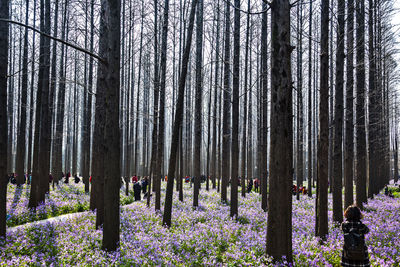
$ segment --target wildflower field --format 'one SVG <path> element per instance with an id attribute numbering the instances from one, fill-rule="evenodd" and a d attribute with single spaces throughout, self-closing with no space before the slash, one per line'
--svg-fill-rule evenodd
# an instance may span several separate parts
<path id="1" fill-rule="evenodd" d="M 260 195 L 256 193 L 247 194 L 245 199 L 240 197 L 239 206 L 239 216 L 236 220 L 229 217 L 229 206 L 221 203 L 219 194 L 215 190 L 206 191 L 202 189 L 200 195 L 200 208 L 192 209 L 191 189 L 185 184 L 184 203 L 180 202 L 175 194 L 173 210 L 173 223 L 170 229 L 161 226 L 162 214 L 154 212 L 154 207 L 147 208 L 145 201 L 135 202 L 121 209 L 121 238 L 120 249 L 116 252 L 108 253 L 101 250 L 102 231 L 95 229 L 95 214 L 91 212 L 82 213 L 62 221 L 41 223 L 14 228 L 9 226 L 7 239 L 0 244 L 0 266 L 220 266 L 255 266 L 272 265 L 271 260 L 265 255 L 266 242 L 267 214 L 262 211 L 260 203 Z M 303 195 L 299 201 L 293 199 L 293 253 L 295 266 L 340 266 L 341 247 L 343 243 L 343 236 L 339 228 L 330 222 L 329 237 L 323 245 L 314 237 L 315 213 L 315 199 Z M 400 199 L 379 195 L 367 204 L 363 222 L 370 228 L 370 232 L 366 237 L 366 243 L 369 249 L 371 265 L 376 266 L 400 266 Z M 85 211 L 90 197 L 83 192 L 83 187 L 62 185 L 60 189 L 53 190 L 40 212 L 51 212 L 54 207 L 61 209 L 65 206 L 83 205 Z M 26 212 L 27 194 L 22 190 L 19 201 L 12 214 L 17 217 Z M 15 188 L 10 188 L 9 193 L 10 208 L 14 198 Z M 330 220 L 332 214 L 329 210 Z"/>

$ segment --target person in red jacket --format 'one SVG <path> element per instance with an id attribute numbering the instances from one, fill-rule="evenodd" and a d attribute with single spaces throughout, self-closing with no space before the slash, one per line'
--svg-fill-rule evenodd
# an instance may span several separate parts
<path id="1" fill-rule="evenodd" d="M 133 184 L 139 181 L 138 180 L 138 179 L 136 175 L 135 174 L 132 178 L 132 182 Z"/>

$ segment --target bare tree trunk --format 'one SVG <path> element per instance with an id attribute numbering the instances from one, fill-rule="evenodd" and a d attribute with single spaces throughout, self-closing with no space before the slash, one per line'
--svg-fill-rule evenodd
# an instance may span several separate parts
<path id="1" fill-rule="evenodd" d="M 92 182 L 92 186 L 91 199 L 94 198 L 94 207 L 90 207 L 96 209 L 96 230 L 104 223 L 104 183 L 105 143 L 104 145 L 105 113 L 106 90 L 107 84 L 106 82 L 107 68 L 104 64 L 98 64 L 97 69 L 96 94 L 95 105 L 95 119 L 93 139 L 93 153 L 92 157 L 93 161 Z M 99 53 L 102 57 L 107 58 L 108 40 L 107 24 L 108 22 L 106 10 L 107 0 L 102 0 L 101 17 L 99 31 Z M 119 127 L 117 127 L 118 131 Z"/>
<path id="2" fill-rule="evenodd" d="M 180 160 L 179 158 L 180 163 L 179 168 L 179 175 L 178 179 L 179 183 L 179 199 L 182 203 L 183 201 L 183 180 L 182 182 L 184 168 L 183 167 L 183 145 L 182 134 L 183 130 L 181 129 L 183 128 L 181 125 L 180 130 L 179 150 L 179 154 Z"/>
<path id="3" fill-rule="evenodd" d="M 221 198 L 222 202 L 227 202 L 227 189 L 229 181 L 230 173 L 230 155 L 231 125 L 230 120 L 231 122 L 231 100 L 230 77 L 230 42 L 231 44 L 230 35 L 230 30 L 231 26 L 230 19 L 230 3 L 229 1 L 226 2 L 225 19 L 225 44 L 224 67 L 224 74 L 223 111 L 223 120 L 222 151 L 222 175 Z"/>
<path id="4" fill-rule="evenodd" d="M 246 169 L 247 157 L 246 159 L 247 153 L 247 115 L 247 105 L 248 105 L 247 101 L 248 97 L 247 98 L 248 92 L 248 66 L 249 48 L 249 44 L 250 22 L 250 14 L 248 14 L 247 17 L 246 41 L 245 46 L 245 52 L 244 85 L 244 97 L 243 122 L 242 143 L 242 147 L 241 170 L 241 193 L 242 197 L 245 197 L 246 191 Z M 251 7 L 250 0 L 248 0 L 247 8 L 249 11 Z M 247 168 L 252 168 L 248 164 Z"/>
<path id="5" fill-rule="evenodd" d="M 367 202 L 367 191 L 366 184 L 367 180 L 366 163 L 366 138 L 365 125 L 366 121 L 365 112 L 365 52 L 364 47 L 365 41 L 364 30 L 365 6 L 364 0 L 356 1 L 356 21 L 357 25 L 356 34 L 356 47 L 357 51 L 356 60 L 356 76 L 357 80 L 356 85 L 357 92 L 356 115 L 356 151 L 357 155 L 356 166 L 356 204 L 361 208 L 363 207 L 363 203 Z"/>
<path id="6" fill-rule="evenodd" d="M 219 0 L 218 0 L 217 5 L 216 14 L 217 12 L 216 23 L 216 38 L 215 43 L 216 41 L 215 62 L 215 66 L 214 89 L 214 95 L 213 128 L 213 137 L 212 158 L 212 162 L 213 166 L 212 171 L 212 175 L 213 189 L 216 189 L 216 181 L 219 165 L 217 159 L 217 155 L 219 151 L 219 146 L 217 151 L 217 142 L 219 138 L 217 136 L 217 126 L 218 128 L 217 121 L 217 103 L 219 87 L 218 88 L 220 57 L 221 57 L 220 52 L 220 9 Z"/>
<path id="7" fill-rule="evenodd" d="M 238 216 L 238 182 L 239 154 L 239 92 L 240 80 L 239 82 L 240 67 L 239 63 L 240 57 L 240 12 L 238 8 L 240 8 L 240 0 L 235 0 L 234 2 L 236 7 L 234 11 L 234 28 L 233 37 L 234 41 L 233 46 L 233 84 L 232 88 L 233 93 L 232 114 L 232 151 L 231 174 L 231 203 L 230 216 L 233 217 Z"/>
<path id="8" fill-rule="evenodd" d="M 53 155 L 53 177 L 57 183 L 62 177 L 62 154 L 63 134 L 64 136 L 63 128 L 65 105 L 65 95 L 66 81 L 65 66 L 67 62 L 66 52 L 66 48 L 64 44 L 61 44 L 61 52 L 59 66 L 59 85 L 57 94 L 57 106 L 56 123 L 54 136 Z M 63 15 L 61 33 L 61 40 L 65 40 L 68 34 L 67 29 L 67 25 L 68 17 L 67 19 L 68 9 L 68 1 L 65 1 L 63 9 Z"/>
<path id="9" fill-rule="evenodd" d="M 394 182 L 397 183 L 399 178 L 398 157 L 398 141 L 397 126 L 395 128 L 395 142 L 394 159 Z M 396 123 L 397 124 L 397 119 L 395 119 Z"/>
<path id="10" fill-rule="evenodd" d="M 197 18 L 196 27 L 196 87 L 195 104 L 194 139 L 193 172 L 194 180 L 193 203 L 193 207 L 198 207 L 198 198 L 200 185 L 201 173 L 201 155 L 202 121 L 202 91 L 203 83 L 202 74 L 203 40 L 203 0 L 199 0 L 198 3 L 196 18 Z"/>
<path id="11" fill-rule="evenodd" d="M 328 172 L 329 126 L 329 107 L 328 103 L 329 95 L 329 21 L 329 0 L 321 0 L 321 6 L 322 10 L 321 17 L 321 50 L 320 52 L 321 56 L 320 63 L 321 61 L 320 70 L 320 92 L 319 121 L 320 129 L 319 127 L 318 148 L 318 163 L 317 170 L 318 174 L 317 193 L 317 224 L 316 235 L 324 240 L 328 233 Z"/>
<path id="12" fill-rule="evenodd" d="M 50 143 L 49 102 L 49 85 L 50 63 L 50 39 L 45 37 L 44 35 L 40 35 L 40 51 L 39 64 L 38 87 L 36 106 L 37 114 L 35 122 L 35 133 L 34 144 L 33 167 L 31 191 L 29 202 L 29 208 L 36 208 L 40 203 L 45 201 L 45 194 L 48 183 L 49 167 Z M 50 0 L 41 0 L 41 15 L 40 30 L 50 36 Z"/>
<path id="13" fill-rule="evenodd" d="M 291 56 L 292 48 L 290 42 L 290 4 L 288 0 L 274 0 L 271 4 L 271 91 L 272 96 L 271 101 L 271 110 L 270 121 L 271 125 L 270 148 L 270 191 L 268 201 L 267 248 L 266 249 L 267 254 L 278 261 L 285 255 L 287 262 L 292 262 L 292 199 L 291 190 L 293 170 L 291 167 L 293 163 L 293 125 L 291 63 Z"/>
<path id="14" fill-rule="evenodd" d="M 34 86 L 35 62 L 35 39 L 36 35 L 34 31 L 32 38 L 32 48 L 33 54 L 32 52 L 31 71 L 31 76 L 30 97 L 30 108 L 29 117 L 28 119 L 30 123 L 29 124 L 28 141 L 27 150 L 28 154 L 27 167 L 27 173 L 31 173 L 32 167 L 32 142 L 34 131 L 33 121 L 34 107 L 33 99 L 35 94 Z M 33 26 L 35 29 L 36 25 L 36 1 L 34 1 L 33 14 Z"/>
<path id="15" fill-rule="evenodd" d="M 8 52 L 9 46 L 8 42 L 9 34 L 9 24 L 5 22 L 0 22 L 0 60 L 3 64 L 0 64 L 0 238 L 6 238 L 6 226 L 7 204 L 7 185 L 8 181 L 7 168 L 7 128 L 8 128 L 7 121 L 7 82 L 8 60 Z M 10 0 L 0 0 L 0 18 L 9 19 L 9 10 Z"/>
<path id="16" fill-rule="evenodd" d="M 354 142 L 353 144 L 354 136 L 353 113 L 354 70 L 353 62 L 354 58 L 354 52 L 353 54 L 354 45 L 354 0 L 349 0 L 347 3 L 347 37 L 346 76 L 346 104 L 345 123 L 344 166 L 344 178 L 345 190 L 344 209 L 353 204 L 353 181 L 354 147 Z"/>
<path id="17" fill-rule="evenodd" d="M 168 172 L 168 177 L 170 177 L 167 182 L 166 196 L 164 210 L 163 220 L 162 224 L 168 227 L 172 226 L 171 225 L 172 204 L 173 196 L 173 189 L 175 166 L 177 149 L 179 140 L 179 133 L 181 126 L 183 118 L 183 108 L 185 87 L 186 79 L 188 68 L 188 64 L 192 39 L 195 11 L 197 0 L 193 0 L 190 14 L 186 45 L 184 50 L 184 54 L 182 60 L 182 65 L 180 77 L 179 82 L 179 87 L 175 117 L 172 137 L 170 157 Z"/>
<path id="18" fill-rule="evenodd" d="M 302 0 L 299 1 L 298 8 L 298 36 L 299 36 L 298 40 L 297 77 L 297 119 L 298 123 L 297 136 L 297 165 L 296 163 L 297 169 L 297 187 L 299 188 L 303 186 L 303 168 L 304 164 L 303 155 L 303 103 L 303 73 L 302 69 L 303 65 L 302 61 L 303 53 L 302 43 L 303 25 L 302 27 L 303 21 L 302 16 L 304 15 L 302 10 L 303 4 Z M 297 191 L 296 197 L 298 201 L 300 198 L 300 193 L 298 189 Z"/>
<path id="19" fill-rule="evenodd" d="M 338 0 L 337 3 L 338 7 L 337 11 L 338 21 L 337 39 L 336 60 L 336 80 L 335 103 L 334 135 L 333 142 L 333 162 L 332 160 L 333 168 L 332 178 L 333 186 L 332 184 L 333 208 L 333 221 L 340 223 L 343 221 L 343 216 L 342 175 L 343 168 L 342 165 L 342 158 L 343 114 L 343 107 L 344 69 L 344 60 L 345 56 L 344 51 L 344 32 L 345 24 L 344 20 L 345 12 L 345 0 Z"/>
<path id="20" fill-rule="evenodd" d="M 165 103 L 166 99 L 165 95 L 166 87 L 166 73 L 167 51 L 167 42 L 168 26 L 169 4 L 169 0 L 165 0 L 164 5 L 164 19 L 162 33 L 162 42 L 160 64 L 161 77 L 160 84 L 160 106 L 159 117 L 158 148 L 157 146 L 158 152 L 156 174 L 156 187 L 155 210 L 161 210 L 161 181 L 164 176 L 163 169 L 164 171 L 164 153 L 165 131 Z"/>
<path id="21" fill-rule="evenodd" d="M 30 152 L 25 148 L 30 147 L 26 143 L 27 117 L 27 102 L 28 96 L 27 92 L 28 88 L 28 28 L 25 28 L 24 39 L 23 54 L 21 90 L 21 121 L 19 126 L 17 147 L 16 166 L 17 180 L 18 186 L 24 182 L 26 152 Z M 29 1 L 26 1 L 26 11 L 25 24 L 28 24 L 29 12 Z"/>
<path id="22" fill-rule="evenodd" d="M 158 7 L 157 0 L 154 0 L 154 94 L 153 98 L 154 102 L 153 107 L 154 110 L 153 115 L 153 125 L 152 142 L 151 155 L 150 172 L 149 187 L 149 191 L 147 195 L 147 206 L 150 207 L 151 183 L 153 179 L 154 181 L 153 189 L 157 184 L 157 180 L 159 179 L 158 174 L 155 170 L 157 170 L 156 163 L 157 165 L 157 152 L 158 120 L 158 102 L 160 94 L 159 89 L 160 89 L 159 78 L 158 53 Z"/>
<path id="23" fill-rule="evenodd" d="M 49 115 L 51 127 L 51 148 L 54 148 L 54 130 L 53 132 L 54 127 L 53 122 L 54 122 L 54 118 L 56 114 L 56 93 L 57 71 L 57 52 L 56 54 L 57 48 L 57 42 L 53 40 L 52 49 L 51 69 L 50 88 L 50 96 Z M 54 11 L 54 25 L 53 34 L 56 38 L 58 34 L 58 1 L 56 1 Z M 50 172 L 54 175 L 54 167 L 55 163 L 53 159 L 54 159 L 54 149 L 51 149 L 51 157 L 50 155 L 51 163 L 51 168 Z M 55 181 L 53 178 L 53 190 Z"/>
<path id="24" fill-rule="evenodd" d="M 138 165 L 139 160 L 138 160 L 140 155 L 138 147 L 139 143 L 138 142 L 139 120 L 140 92 L 141 71 L 142 67 L 142 60 L 143 40 L 143 36 L 144 16 L 144 5 L 142 1 L 141 27 L 140 36 L 140 46 L 139 59 L 138 80 L 137 91 L 136 112 L 136 118 L 135 139 L 135 147 L 134 151 L 135 155 L 135 164 L 134 168 L 135 172 L 134 174 L 137 175 L 138 173 Z M 132 102 L 133 100 L 133 95 L 132 97 Z"/>
<path id="25" fill-rule="evenodd" d="M 374 8 L 372 0 L 369 0 L 369 8 L 368 13 L 369 17 L 368 22 L 368 42 L 369 80 L 368 84 L 369 86 L 368 90 L 369 98 L 368 105 L 369 103 L 368 112 L 368 138 L 369 160 L 368 196 L 369 198 L 373 198 L 374 195 L 379 193 L 379 174 L 381 166 L 378 165 L 381 157 L 379 150 L 379 135 L 378 131 L 379 123 L 379 103 L 378 92 L 375 79 L 376 73 L 374 38 L 374 28 L 373 30 L 374 23 L 373 12 Z"/>
<path id="26" fill-rule="evenodd" d="M 308 75 L 308 132 L 308 173 L 307 177 L 308 185 L 308 196 L 312 198 L 312 188 L 313 172 L 312 168 L 313 166 L 312 162 L 313 158 L 312 139 L 312 108 L 313 110 L 312 101 L 312 24 L 313 24 L 312 20 L 313 4 L 310 0 L 309 19 L 309 36 L 308 40 L 309 50 Z"/>
<path id="27" fill-rule="evenodd" d="M 156 180 L 159 179 L 155 173 L 157 161 L 157 147 L 158 125 L 158 113 L 159 91 L 159 77 L 158 54 L 158 29 L 157 31 L 158 23 L 158 11 L 157 0 L 154 0 L 154 7 L 155 11 L 154 20 L 154 94 L 153 98 L 154 102 L 153 107 L 153 124 L 152 141 L 152 145 L 151 156 L 149 184 L 147 198 L 147 206 L 150 207 L 150 197 L 152 190 L 151 191 L 152 186 L 151 185 L 153 179 L 156 186 Z"/>
<path id="28" fill-rule="evenodd" d="M 91 139 L 92 103 L 93 79 L 93 59 L 91 56 L 89 59 L 89 64 L 87 85 L 87 89 L 85 93 L 86 97 L 87 97 L 85 105 L 86 105 L 84 117 L 85 121 L 83 128 L 84 139 L 82 148 L 83 152 L 83 168 L 82 173 L 83 179 L 85 186 L 85 192 L 89 192 L 89 181 L 91 165 L 90 156 L 91 158 L 90 147 Z M 90 0 L 90 48 L 90 52 L 93 53 L 94 31 L 94 0 Z M 88 10 L 88 4 L 86 0 L 86 7 Z M 87 19 L 88 20 L 86 15 L 86 26 L 87 24 Z M 87 61 L 85 54 L 85 62 Z M 87 15 L 89 12 L 87 9 Z M 87 38 L 84 39 L 87 41 Z M 85 47 L 87 49 L 86 44 Z"/>
<path id="29" fill-rule="evenodd" d="M 108 159 L 104 161 L 104 215 L 103 238 L 102 249 L 109 251 L 115 251 L 119 245 L 120 235 L 120 198 L 119 194 L 120 186 L 120 133 L 118 125 L 119 119 L 119 114 L 118 110 L 119 104 L 120 80 L 120 39 L 121 35 L 120 30 L 120 22 L 121 5 L 120 0 L 108 0 L 102 3 L 106 9 L 103 19 L 107 20 L 106 29 L 106 37 L 108 52 L 107 59 L 105 83 L 106 86 L 105 95 L 107 102 L 105 109 L 104 147 L 104 156 L 107 155 Z"/>
<path id="30" fill-rule="evenodd" d="M 253 86 L 250 86 L 248 90 L 249 96 L 249 101 L 248 107 L 249 105 L 248 114 L 248 130 L 247 147 L 248 151 L 247 162 L 247 179 L 253 179 L 253 107 L 252 96 L 253 92 L 252 88 Z M 249 69 L 249 80 L 248 85 L 252 85 L 252 54 L 252 50 L 250 50 L 249 53 L 250 68 Z M 251 25 L 250 40 L 249 47 L 252 47 L 253 41 L 253 22 L 252 20 Z"/>
<path id="31" fill-rule="evenodd" d="M 267 199 L 268 175 L 267 167 L 268 155 L 268 89 L 268 50 L 267 35 L 268 19 L 267 12 L 264 12 L 262 16 L 261 35 L 261 83 L 262 87 L 261 88 L 262 92 L 260 102 L 261 100 L 261 106 L 259 110 L 261 111 L 261 122 L 260 133 L 261 137 L 260 139 L 261 143 L 260 150 L 261 148 L 259 169 L 260 181 L 261 190 L 260 191 L 262 195 L 261 204 L 263 210 L 267 212 L 267 205 L 268 197 Z M 263 4 L 263 9 L 267 9 L 267 4 L 265 1 Z"/>

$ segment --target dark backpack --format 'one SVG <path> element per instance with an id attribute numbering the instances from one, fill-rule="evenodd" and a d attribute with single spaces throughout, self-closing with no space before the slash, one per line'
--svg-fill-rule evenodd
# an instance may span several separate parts
<path id="1" fill-rule="evenodd" d="M 358 261 L 366 259 L 365 258 L 365 250 L 364 246 L 365 246 L 363 237 L 362 236 L 359 232 L 357 228 L 351 228 L 349 232 L 344 234 L 344 257 L 350 260 L 354 260 Z"/>

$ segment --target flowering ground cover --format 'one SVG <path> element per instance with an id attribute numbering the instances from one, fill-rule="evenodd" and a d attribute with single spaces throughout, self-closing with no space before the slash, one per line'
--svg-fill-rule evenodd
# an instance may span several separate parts
<path id="1" fill-rule="evenodd" d="M 45 203 L 40 205 L 35 212 L 28 208 L 30 190 L 30 186 L 26 185 L 19 187 L 15 185 L 9 184 L 7 190 L 7 212 L 8 216 L 7 223 L 8 227 L 19 225 L 26 223 L 45 219 L 65 214 L 85 211 L 89 210 L 89 206 L 90 196 L 84 192 L 84 184 L 82 183 L 77 184 L 73 183 L 66 184 L 61 183 L 54 189 L 51 187 L 50 195 L 46 195 Z M 121 190 L 121 202 L 124 204 L 128 204 L 133 202 L 133 196 L 126 197 Z"/>
<path id="2" fill-rule="evenodd" d="M 240 197 L 238 221 L 229 218 L 229 206 L 221 204 L 219 194 L 214 191 L 206 192 L 203 188 L 200 195 L 200 207 L 196 209 L 191 208 L 191 190 L 185 185 L 185 202 L 181 204 L 174 195 L 173 216 L 173 223 L 170 229 L 161 226 L 161 213 L 154 212 L 154 208 L 148 209 L 144 201 L 134 203 L 121 210 L 121 237 L 120 250 L 109 254 L 101 250 L 102 232 L 94 228 L 95 220 L 95 213 L 84 213 L 80 216 L 60 222 L 24 227 L 11 232 L 0 246 L 0 266 L 42 265 L 63 266 L 95 266 L 164 266 L 251 266 L 272 265 L 271 260 L 265 256 L 267 216 L 260 208 L 260 194 L 251 193 L 244 199 Z M 320 245 L 319 240 L 314 237 L 315 214 L 315 198 L 302 197 L 300 201 L 293 200 L 293 253 L 296 266 L 336 266 L 340 264 L 340 259 L 343 236 L 339 229 L 330 222 L 329 237 L 324 245 Z M 372 230 L 365 238 L 369 249 L 372 266 L 399 266 L 400 258 L 400 218 L 398 212 L 400 208 L 400 199 L 379 195 L 367 204 L 363 222 Z M 330 209 L 329 214 L 330 219 L 332 214 Z"/>

